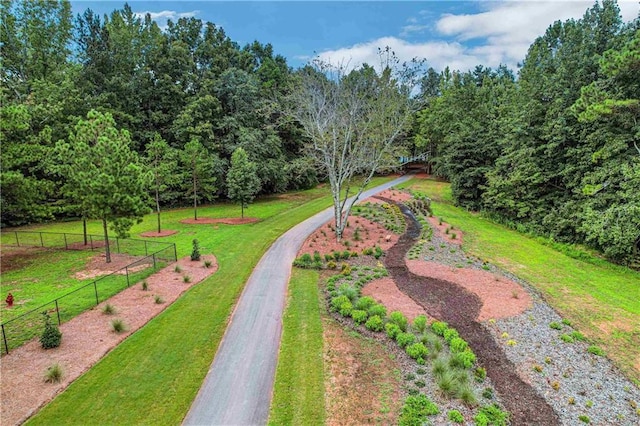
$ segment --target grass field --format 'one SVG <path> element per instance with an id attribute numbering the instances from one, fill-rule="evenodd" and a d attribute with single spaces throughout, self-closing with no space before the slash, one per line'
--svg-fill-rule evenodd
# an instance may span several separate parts
<path id="1" fill-rule="evenodd" d="M 270 416 L 269 425 L 293 425 L 324 424 L 325 415 L 323 357 L 323 333 L 318 283 L 319 275 L 317 271 L 294 268 L 289 285 L 289 295 L 286 310 L 283 317 L 283 331 Z"/>
<path id="2" fill-rule="evenodd" d="M 173 210 L 163 215 L 164 228 L 178 230 L 179 234 L 161 240 L 176 243 L 179 257 L 190 254 L 193 238 L 199 239 L 202 253 L 215 253 L 219 263 L 219 271 L 210 278 L 194 287 L 160 315 L 117 347 L 38 414 L 30 420 L 31 424 L 55 424 L 62 421 L 67 424 L 179 424 L 184 417 L 204 378 L 225 330 L 229 316 L 252 269 L 272 242 L 286 230 L 329 205 L 331 201 L 327 189 L 323 188 L 260 200 L 246 211 L 246 215 L 261 218 L 260 222 L 239 226 L 185 225 L 178 220 L 193 217 L 192 209 Z M 239 206 L 223 204 L 199 209 L 199 217 L 238 217 L 240 212 Z M 58 223 L 33 228 L 59 232 L 78 232 L 80 223 Z M 154 230 L 155 217 L 151 215 L 131 231 L 134 236 L 142 232 Z M 90 232 L 96 233 L 99 223 L 90 223 Z M 381 183 L 388 179 L 376 179 L 371 186 Z"/>
<path id="3" fill-rule="evenodd" d="M 494 264 L 522 278 L 539 290 L 547 302 L 591 339 L 602 346 L 610 358 L 636 383 L 640 383 L 640 273 L 624 267 L 618 266 L 584 252 L 580 260 L 566 255 L 552 247 L 542 239 L 531 237 L 497 224 L 481 216 L 453 206 L 449 185 L 439 181 L 414 179 L 403 186 L 425 193 L 431 197 L 434 214 L 464 232 L 464 250 L 481 259 Z M 566 248 L 574 252 L 581 250 L 576 248 Z"/>

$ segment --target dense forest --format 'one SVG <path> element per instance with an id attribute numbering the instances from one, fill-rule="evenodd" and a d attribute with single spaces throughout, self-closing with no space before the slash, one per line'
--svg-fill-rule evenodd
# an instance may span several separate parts
<path id="1" fill-rule="evenodd" d="M 228 195 L 227 178 L 233 152 L 241 147 L 256 167 L 259 182 L 254 185 L 264 194 L 311 187 L 324 177 L 305 153 L 306 141 L 301 125 L 287 113 L 289 96 L 302 70 L 293 70 L 269 43 L 256 42 L 240 47 L 219 26 L 193 18 L 182 18 L 162 29 L 149 17 L 139 18 L 128 5 L 102 17 L 89 10 L 73 18 L 69 1 L 1 0 L 0 18 L 2 167 L 1 182 L 2 227 L 86 215 L 78 200 L 82 176 L 71 176 L 61 164 L 72 155 L 65 147 L 91 130 L 85 118 L 125 131 L 112 133 L 129 145 L 136 161 L 153 171 L 154 179 L 148 179 L 149 204 L 157 193 L 159 205 L 171 206 L 205 202 Z M 615 1 L 602 1 L 587 11 L 582 19 L 555 23 L 531 45 L 518 72 L 502 67 L 493 69 L 478 65 L 472 72 L 427 69 L 418 98 L 424 105 L 398 143 L 416 153 L 428 152 L 433 173 L 450 181 L 455 203 L 515 227 L 562 242 L 588 244 L 619 263 L 629 263 L 639 255 L 640 233 L 640 18 L 623 24 Z"/>

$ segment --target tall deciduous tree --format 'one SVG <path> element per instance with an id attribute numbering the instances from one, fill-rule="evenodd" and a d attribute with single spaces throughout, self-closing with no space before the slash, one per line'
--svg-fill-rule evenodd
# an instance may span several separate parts
<path id="1" fill-rule="evenodd" d="M 399 149 L 399 143 L 417 106 L 411 94 L 417 84 L 416 75 L 417 67 L 404 65 L 400 67 L 394 56 L 387 49 L 382 51 L 380 73 L 366 65 L 349 73 L 344 67 L 335 67 L 321 61 L 315 61 L 312 67 L 307 67 L 300 72 L 298 84 L 291 97 L 291 114 L 301 125 L 310 143 L 307 152 L 325 172 L 330 182 L 333 200 L 336 236 L 340 241 L 352 204 L 347 203 L 349 196 L 354 195 L 358 198 L 377 170 L 386 165 L 393 151 Z M 352 188 L 355 175 L 363 175 L 363 180 Z"/>
<path id="2" fill-rule="evenodd" d="M 108 228 L 108 222 L 119 237 L 124 238 L 135 221 L 140 222 L 144 214 L 149 213 L 147 189 L 151 182 L 151 174 L 141 165 L 137 154 L 130 149 L 131 141 L 129 133 L 125 130 L 118 130 L 112 116 L 92 110 L 87 115 L 87 119 L 79 121 L 70 137 L 68 143 L 62 141 L 57 144 L 57 149 L 66 164 L 68 186 L 73 192 L 72 197 L 81 201 L 88 217 L 102 220 L 107 263 L 111 262 Z"/>
<path id="3" fill-rule="evenodd" d="M 166 143 L 157 132 L 146 148 L 146 162 L 152 174 L 153 178 L 151 186 L 154 195 L 157 217 L 157 233 L 161 232 L 160 200 L 162 192 L 166 190 L 169 185 L 177 181 L 177 152 Z"/>
<path id="4" fill-rule="evenodd" d="M 194 137 L 185 146 L 181 154 L 183 164 L 188 172 L 190 182 L 188 192 L 193 196 L 194 215 L 194 219 L 198 221 L 197 210 L 198 202 L 202 199 L 211 200 L 216 191 L 215 162 L 216 158 Z"/>
<path id="5" fill-rule="evenodd" d="M 260 180 L 257 174 L 257 168 L 255 163 L 249 161 L 246 152 L 241 148 L 237 148 L 233 154 L 231 160 L 231 166 L 227 175 L 227 181 L 228 197 L 235 202 L 241 204 L 241 217 L 244 218 L 244 210 L 247 205 L 252 202 L 259 190 L 261 185 Z"/>

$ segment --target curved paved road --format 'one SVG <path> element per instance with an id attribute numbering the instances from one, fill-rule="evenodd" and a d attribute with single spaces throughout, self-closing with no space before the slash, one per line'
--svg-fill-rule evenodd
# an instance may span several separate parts
<path id="1" fill-rule="evenodd" d="M 333 217 L 333 209 L 329 208 L 297 225 L 278 238 L 261 259 L 249 279 L 239 300 L 207 376 L 183 423 L 187 425 L 243 425 L 266 424 L 268 418 L 282 329 L 282 316 L 285 305 L 287 285 L 290 277 L 292 262 L 305 239 L 315 230 Z M 366 198 L 407 180 L 411 177 L 404 176 L 364 192 L 360 198 Z"/>

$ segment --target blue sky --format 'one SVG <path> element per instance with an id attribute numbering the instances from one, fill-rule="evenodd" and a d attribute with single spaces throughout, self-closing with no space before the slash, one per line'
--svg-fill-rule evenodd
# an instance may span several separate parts
<path id="1" fill-rule="evenodd" d="M 273 45 L 275 52 L 286 57 L 291 66 L 298 67 L 317 55 L 334 63 L 348 61 L 350 65 L 356 66 L 364 62 L 375 64 L 377 47 L 390 46 L 403 61 L 415 57 L 426 58 L 428 64 L 439 70 L 448 65 L 454 69 L 468 70 L 478 64 L 495 67 L 502 63 L 514 68 L 525 57 L 528 46 L 554 21 L 580 17 L 594 2 L 578 0 L 546 1 L 358 1 L 324 1 L 320 2 L 282 1 L 227 2 L 211 1 L 173 1 L 128 1 L 134 12 L 151 14 L 162 27 L 168 19 L 176 20 L 182 16 L 191 16 L 223 27 L 227 35 L 242 46 L 255 40 Z M 102 15 L 124 5 L 124 1 L 86 1 L 72 0 L 74 14 L 89 8 Z M 637 17 L 640 7 L 637 0 L 619 0 L 623 18 L 628 21 Z"/>

